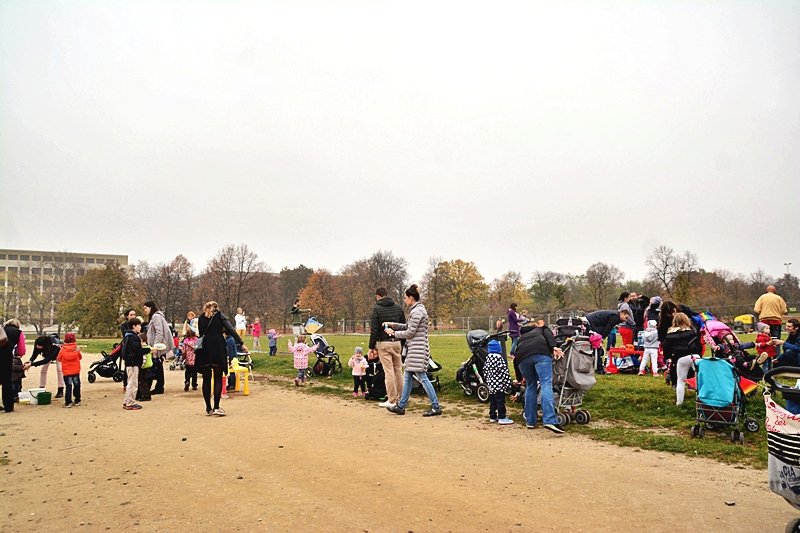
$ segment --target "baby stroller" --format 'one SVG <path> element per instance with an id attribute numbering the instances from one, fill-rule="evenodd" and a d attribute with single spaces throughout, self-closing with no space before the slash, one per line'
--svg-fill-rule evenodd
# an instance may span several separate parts
<path id="1" fill-rule="evenodd" d="M 558 424 L 565 425 L 572 421 L 582 425 L 591 422 L 591 413 L 587 410 L 578 408 L 582 406 L 583 397 L 596 383 L 595 372 L 595 353 L 588 337 L 579 335 L 566 339 L 561 346 L 565 356 L 553 360 L 553 376 L 554 402 Z"/>
<path id="2" fill-rule="evenodd" d="M 307 376 L 310 377 L 315 374 L 319 376 L 326 376 L 330 377 L 337 371 L 341 372 L 342 366 L 340 359 L 333 345 L 328 344 L 327 340 L 320 334 L 312 334 L 310 338 L 315 350 L 315 354 L 317 358 L 316 362 L 307 369 Z"/>
<path id="3" fill-rule="evenodd" d="M 696 403 L 696 423 L 692 429 L 692 437 L 703 438 L 706 429 L 716 429 L 728 426 L 733 428 L 731 435 L 732 442 L 742 444 L 744 440 L 744 434 L 741 430 L 741 421 L 744 417 L 744 428 L 751 432 L 757 432 L 761 426 L 754 418 L 746 418 L 746 404 L 744 395 L 739 385 L 739 376 L 732 363 L 724 359 L 711 358 L 694 361 L 697 368 L 696 386 L 697 390 Z"/>
<path id="4" fill-rule="evenodd" d="M 87 375 L 87 379 L 89 383 L 94 383 L 98 375 L 107 378 L 112 378 L 114 382 L 122 382 L 124 378 L 125 374 L 122 368 L 122 348 L 121 343 L 115 343 L 110 354 L 101 350 L 102 359 L 95 361 L 90 366 Z"/>
<path id="5" fill-rule="evenodd" d="M 766 360 L 767 356 L 754 356 L 745 350 L 756 347 L 754 343 L 742 343 L 728 325 L 716 320 L 707 320 L 704 324 L 703 329 L 705 344 L 709 346 L 714 357 L 728 359 L 735 367 L 739 374 L 753 381 L 760 381 L 763 377 L 764 373 L 760 365 Z"/>
<path id="6" fill-rule="evenodd" d="M 178 350 L 176 355 L 174 359 L 170 362 L 169 368 L 171 371 L 178 370 L 185 370 L 186 367 L 185 362 L 185 358 L 182 350 Z"/>
<path id="7" fill-rule="evenodd" d="M 443 368 L 431 357 L 429 357 L 426 375 L 436 391 L 440 391 L 441 387 L 440 381 L 438 375 L 435 375 Z M 414 375 L 412 382 L 412 392 L 417 391 L 422 391 L 423 389 L 422 382 Z M 405 362 L 405 352 L 402 357 Z"/>
<path id="8" fill-rule="evenodd" d="M 456 379 L 466 396 L 476 395 L 480 402 L 485 403 L 489 401 L 489 391 L 483 376 L 485 362 L 488 354 L 487 343 L 492 340 L 504 341 L 508 331 L 491 334 L 484 330 L 470 330 L 465 337 L 471 352 L 470 358 L 461 364 L 456 373 Z"/>
<path id="9" fill-rule="evenodd" d="M 387 393 L 385 385 L 385 374 L 379 359 L 366 361 L 368 364 L 365 375 L 365 379 L 368 390 L 364 397 L 369 400 L 382 401 L 387 398 Z"/>
<path id="10" fill-rule="evenodd" d="M 770 490 L 781 496 L 796 509 L 800 509 L 800 415 L 795 415 L 775 403 L 771 396 L 777 391 L 781 393 L 784 399 L 800 403 L 800 390 L 796 386 L 797 380 L 800 380 L 800 367 L 778 367 L 765 374 L 764 379 L 767 385 L 764 395 L 766 410 L 766 424 L 768 448 L 768 477 Z M 800 518 L 796 518 L 788 523 L 785 532 L 800 532 Z M 775 378 L 787 378 L 794 381 L 793 386 L 782 385 Z"/>

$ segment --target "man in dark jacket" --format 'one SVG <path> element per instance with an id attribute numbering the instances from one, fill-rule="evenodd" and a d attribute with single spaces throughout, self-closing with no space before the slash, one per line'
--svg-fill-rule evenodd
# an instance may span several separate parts
<path id="1" fill-rule="evenodd" d="M 551 330 L 540 319 L 535 327 L 522 327 L 515 358 L 526 381 L 524 414 L 527 428 L 532 429 L 536 427 L 537 413 L 537 381 L 540 385 L 543 422 L 543 427 L 557 434 L 564 434 L 564 429 L 558 423 L 555 410 L 553 393 L 552 376 L 553 357 L 558 358 L 563 356 L 561 349 L 557 347 L 555 338 Z"/>
<path id="2" fill-rule="evenodd" d="M 615 326 L 626 321 L 629 315 L 627 311 L 623 310 L 618 311 L 608 310 L 600 310 L 588 314 L 584 317 L 588 323 L 590 329 L 596 333 L 600 334 L 605 339 Z"/>
<path id="3" fill-rule="evenodd" d="M 43 335 L 36 338 L 34 342 L 34 350 L 30 358 L 30 362 L 31 366 L 36 367 L 41 366 L 39 388 L 45 388 L 46 384 L 48 371 L 51 364 L 56 365 L 57 372 L 58 388 L 55 398 L 62 398 L 64 391 L 64 381 L 61 363 L 57 361 L 57 357 L 60 351 L 60 345 L 55 342 L 52 336 L 48 335 Z M 41 360 L 36 359 L 41 355 Z"/>
<path id="4" fill-rule="evenodd" d="M 374 360 L 377 356 L 380 360 L 385 374 L 385 381 L 387 393 L 387 401 L 378 404 L 382 407 L 394 407 L 399 400 L 403 385 L 403 377 L 401 355 L 401 341 L 387 334 L 381 326 L 385 322 L 405 324 L 405 317 L 401 307 L 388 297 L 388 290 L 384 287 L 378 287 L 376 291 L 376 302 L 370 317 L 370 334 L 368 358 Z"/>

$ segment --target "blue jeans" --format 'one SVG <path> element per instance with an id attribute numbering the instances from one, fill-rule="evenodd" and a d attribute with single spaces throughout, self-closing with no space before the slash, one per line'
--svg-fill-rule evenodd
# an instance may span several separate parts
<path id="1" fill-rule="evenodd" d="M 537 421 L 537 381 L 541 390 L 541 399 L 543 419 L 543 424 L 558 424 L 555 412 L 552 379 L 552 369 L 553 361 L 551 356 L 542 354 L 536 354 L 526 358 L 519 363 L 519 367 L 526 381 L 524 413 L 527 425 L 535 425 Z"/>
<path id="2" fill-rule="evenodd" d="M 79 403 L 81 400 L 81 390 L 80 375 L 70 375 L 68 376 L 64 375 L 65 391 L 65 405 L 68 405 L 72 403 L 73 389 L 74 391 L 75 403 Z"/>
<path id="3" fill-rule="evenodd" d="M 517 346 L 519 342 L 520 336 L 515 336 L 517 337 L 512 337 L 512 341 L 509 353 L 512 355 L 515 355 Z"/>
<path id="4" fill-rule="evenodd" d="M 413 380 L 415 376 L 421 383 L 431 403 L 432 409 L 439 409 L 440 407 L 436 393 L 428 377 L 426 372 L 418 372 L 404 371 L 404 380 L 402 392 L 400 399 L 397 405 L 401 408 L 404 409 L 408 403 L 413 385 Z"/>
<path id="5" fill-rule="evenodd" d="M 774 324 L 776 325 L 769 324 L 770 332 L 770 336 L 779 339 L 781 339 L 782 328 L 782 324 Z M 777 345 L 779 346 L 775 346 L 776 358 L 781 354 L 781 346 Z"/>

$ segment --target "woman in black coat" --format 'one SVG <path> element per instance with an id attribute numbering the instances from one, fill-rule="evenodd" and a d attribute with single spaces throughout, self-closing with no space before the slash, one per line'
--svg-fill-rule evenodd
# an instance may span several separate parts
<path id="1" fill-rule="evenodd" d="M 223 375 L 228 373 L 228 359 L 226 341 L 223 335 L 223 331 L 233 337 L 237 344 L 242 344 L 242 341 L 227 318 L 219 311 L 217 302 L 209 301 L 204 305 L 203 313 L 198 320 L 199 335 L 202 339 L 202 348 L 196 351 L 195 367 L 201 372 L 203 379 L 202 389 L 207 415 L 225 416 L 225 412 L 220 406 L 220 401 L 223 390 Z M 213 410 L 211 403 L 211 390 L 212 374 L 214 385 L 214 399 Z"/>
<path id="2" fill-rule="evenodd" d="M 5 333 L 8 338 L 6 344 L 0 347 L 0 384 L 2 387 L 2 396 L 3 408 L 5 412 L 12 412 L 14 409 L 14 399 L 15 393 L 13 389 L 12 375 L 13 357 L 13 351 L 19 342 L 21 333 L 19 328 L 15 319 L 11 319 L 5 323 L 4 328 Z"/>

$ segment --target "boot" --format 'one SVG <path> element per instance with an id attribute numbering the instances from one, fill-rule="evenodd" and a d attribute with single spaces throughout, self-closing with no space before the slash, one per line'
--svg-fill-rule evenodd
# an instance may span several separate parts
<path id="1" fill-rule="evenodd" d="M 63 398 L 64 394 L 64 387 L 58 387 L 56 396 L 54 397 L 57 399 Z"/>

